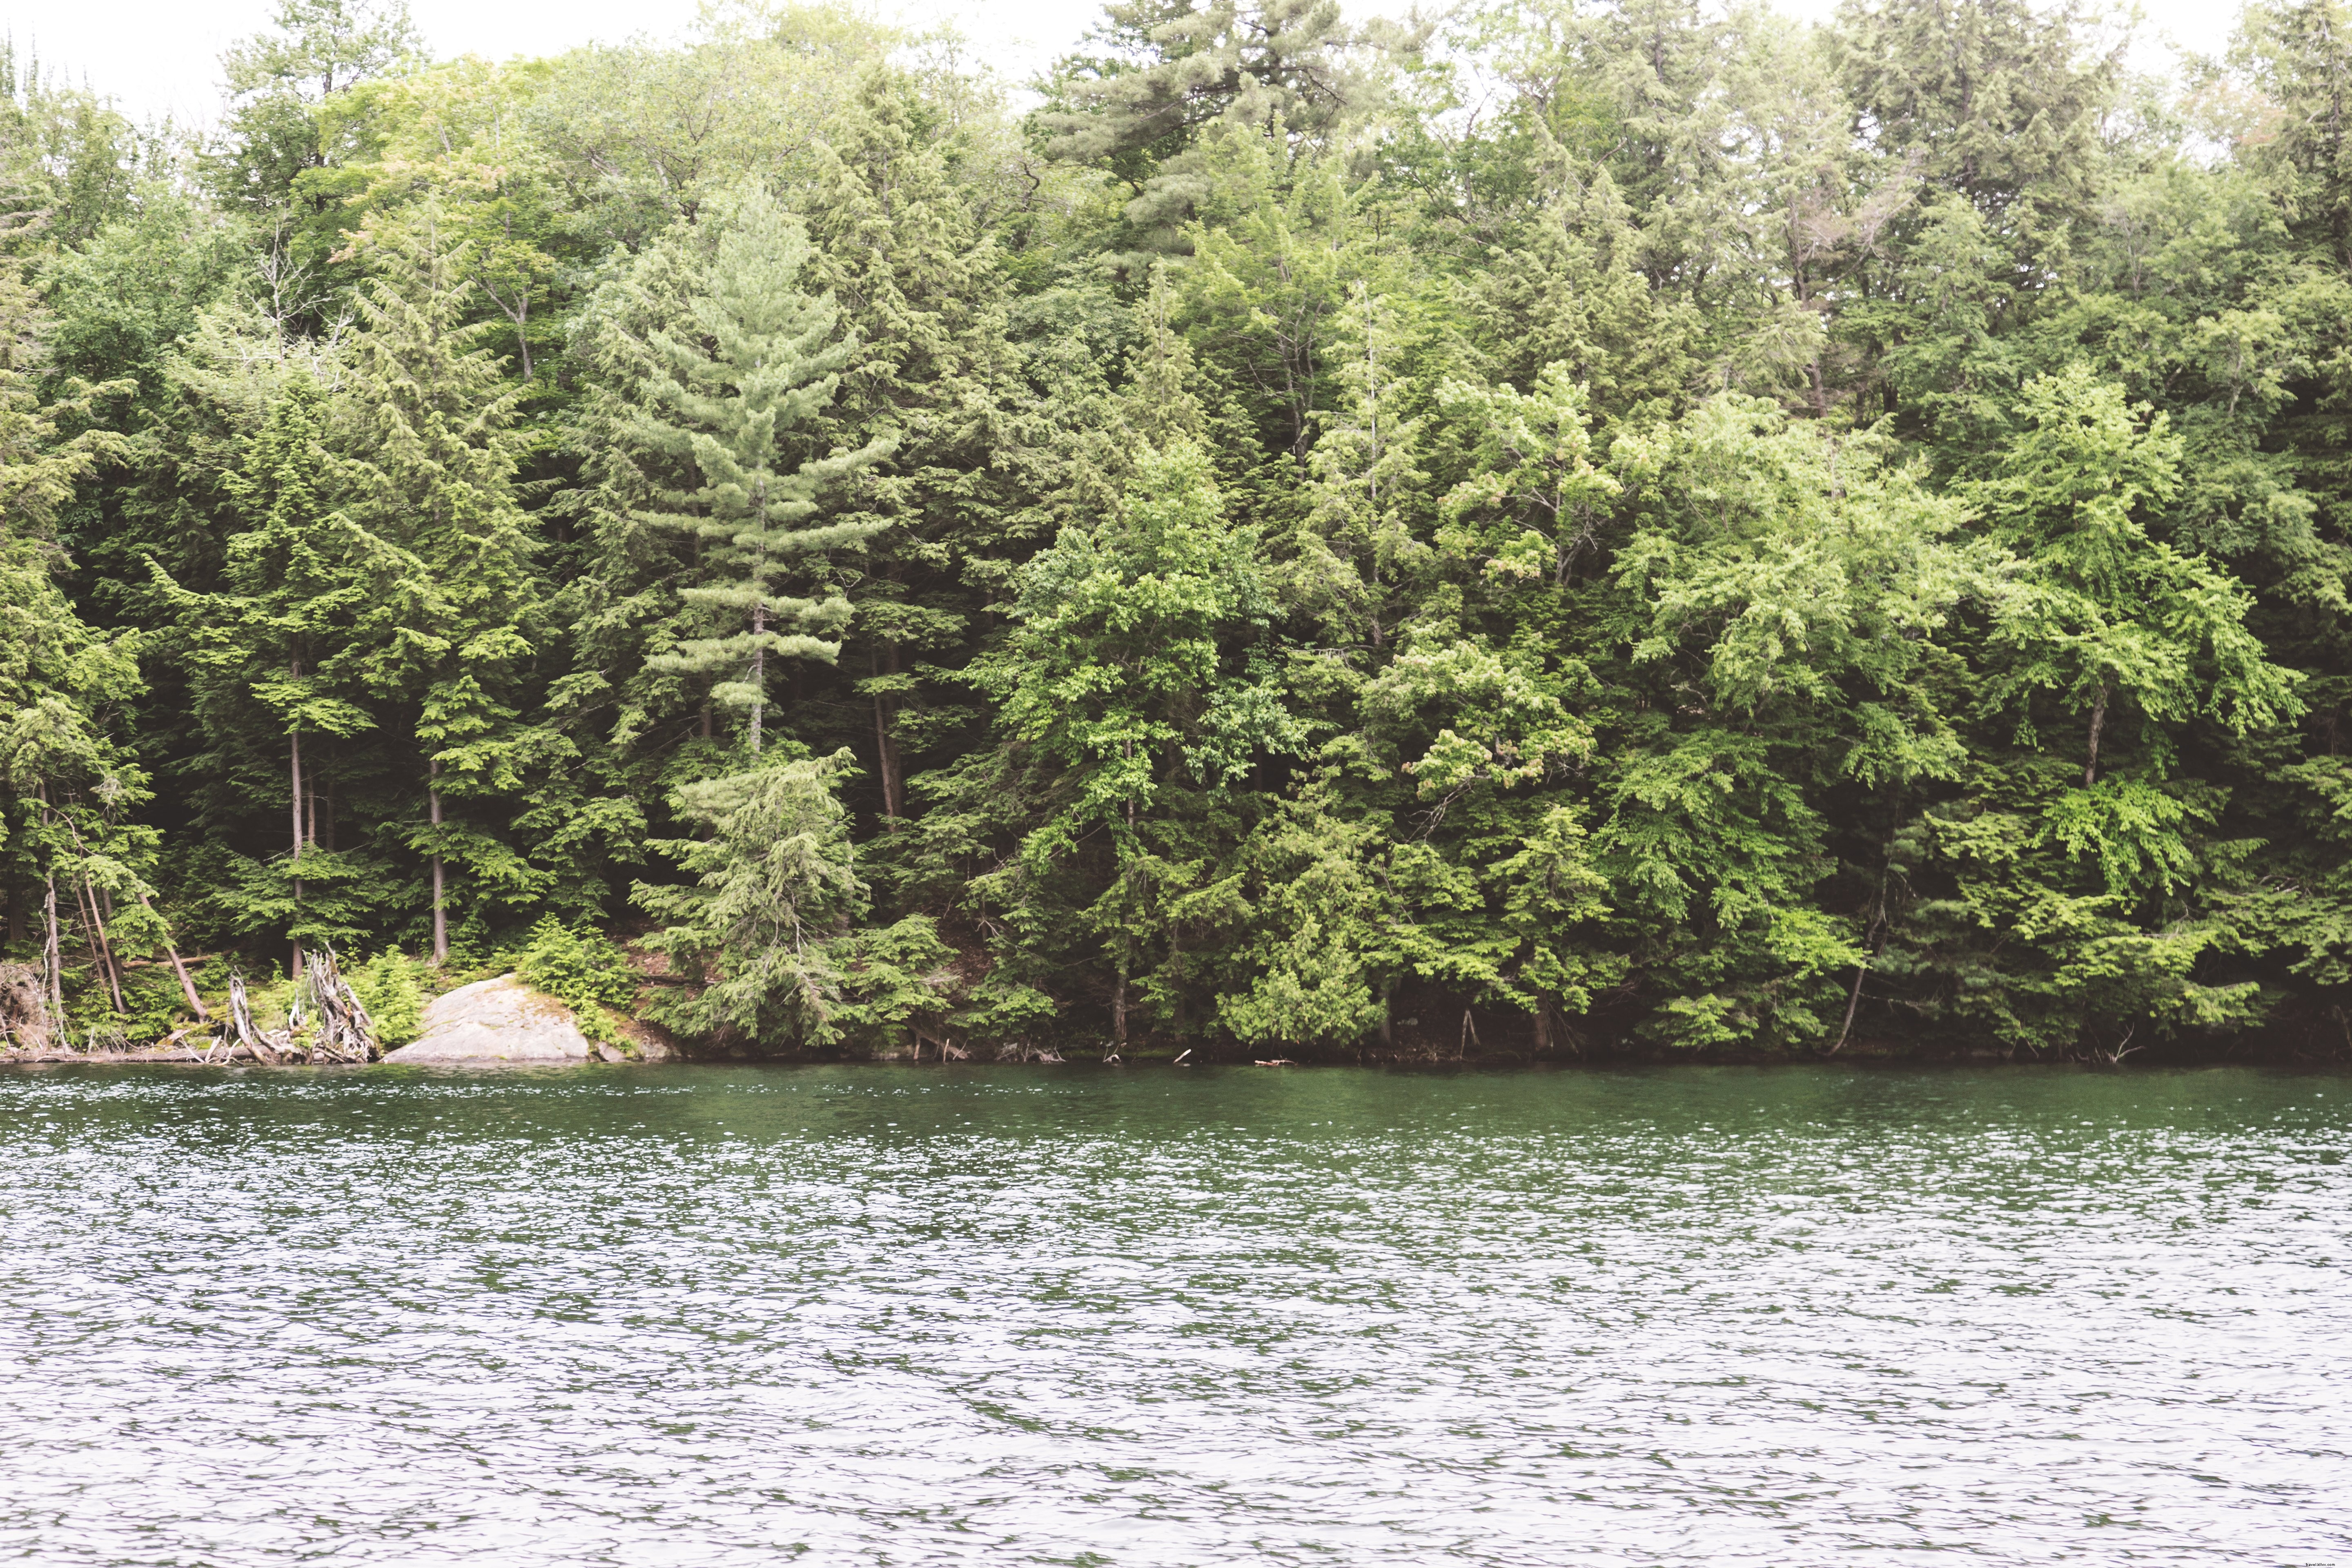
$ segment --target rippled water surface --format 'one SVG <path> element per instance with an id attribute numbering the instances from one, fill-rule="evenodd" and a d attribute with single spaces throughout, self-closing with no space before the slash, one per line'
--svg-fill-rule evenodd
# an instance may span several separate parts
<path id="1" fill-rule="evenodd" d="M 0 1079 L 0 1558 L 63 1564 L 486 1563 L 2343 1563 L 2352 1552 L 2352 1082 L 2242 1071 L 1895 1073 L 1825 1068 L 1457 1077 L 1078 1068 L 1022 1069 L 649 1069 L 486 1076 L 49 1071 Z"/>

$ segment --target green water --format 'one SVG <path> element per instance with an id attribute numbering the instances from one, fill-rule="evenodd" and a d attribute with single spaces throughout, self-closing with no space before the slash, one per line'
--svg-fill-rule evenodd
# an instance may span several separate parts
<path id="1" fill-rule="evenodd" d="M 0 1075 L 0 1557 L 67 1564 L 1003 1563 L 2339 1563 L 2352 1547 L 2351 1082 L 2255 1072 L 1711 1070 L 1434 1077 L 1347 1070 L 701 1068 L 488 1074 L 48 1071 Z"/>

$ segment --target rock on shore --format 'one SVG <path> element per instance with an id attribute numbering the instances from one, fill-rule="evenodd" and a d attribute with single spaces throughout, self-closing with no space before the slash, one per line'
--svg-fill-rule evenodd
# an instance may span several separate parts
<path id="1" fill-rule="evenodd" d="M 423 1011 L 424 1034 L 415 1041 L 386 1055 L 386 1062 L 415 1064 L 580 1064 L 598 1056 L 606 1060 L 628 1059 L 619 1049 L 594 1045 L 583 1035 L 572 1012 L 557 1000 L 532 989 L 511 973 L 457 988 L 431 1001 Z M 640 1059 L 652 1059 L 655 1053 L 640 1048 Z"/>

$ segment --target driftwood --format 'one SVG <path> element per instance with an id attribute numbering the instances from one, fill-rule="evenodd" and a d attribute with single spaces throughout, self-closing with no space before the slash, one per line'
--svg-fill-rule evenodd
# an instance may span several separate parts
<path id="1" fill-rule="evenodd" d="M 242 976 L 232 976 L 229 999 L 234 1044 L 220 1059 L 234 1059 L 241 1050 L 264 1065 L 309 1064 L 358 1064 L 377 1060 L 383 1054 L 373 1021 L 340 970 L 331 949 L 321 945 L 306 952 L 284 1029 L 265 1032 L 256 1026 Z"/>
<path id="2" fill-rule="evenodd" d="M 305 952 L 285 1026 L 273 1030 L 260 1029 L 254 1017 L 247 988 L 242 975 L 231 975 L 226 1027 L 215 1037 L 211 1023 L 184 1026 L 148 1048 L 139 1049 L 118 1029 L 92 1026 L 77 1043 L 58 1021 L 44 973 L 24 964 L 0 963 L 0 1044 L 9 1059 L 21 1062 L 57 1063 L 105 1060 L 215 1064 L 243 1060 L 271 1066 L 366 1063 L 383 1056 L 374 1022 L 339 968 L 331 951 L 322 946 Z"/>

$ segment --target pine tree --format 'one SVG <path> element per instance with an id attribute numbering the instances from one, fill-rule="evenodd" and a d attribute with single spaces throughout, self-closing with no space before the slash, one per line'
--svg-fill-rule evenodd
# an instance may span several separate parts
<path id="1" fill-rule="evenodd" d="M 879 437 L 856 449 L 793 459 L 787 444 L 834 396 L 855 344 L 835 337 L 839 313 L 830 296 L 811 298 L 797 284 L 810 251 L 803 227 L 756 184 L 740 190 L 711 260 L 705 289 L 689 305 L 693 321 L 709 343 L 666 331 L 654 339 L 669 373 L 652 388 L 670 417 L 648 413 L 640 428 L 644 439 L 692 460 L 703 483 L 666 496 L 667 507 L 647 516 L 699 540 L 703 582 L 683 589 L 682 597 L 726 630 L 686 640 L 649 661 L 656 669 L 723 678 L 710 689 L 711 700 L 747 713 L 747 748 L 756 756 L 762 747 L 770 656 L 833 662 L 852 612 L 849 602 L 824 578 L 824 552 L 856 545 L 881 530 L 878 521 L 855 520 L 809 526 L 820 492 L 866 468 L 892 448 L 892 437 Z M 778 591 L 795 575 L 813 582 L 804 596 Z"/>
<path id="2" fill-rule="evenodd" d="M 1348 123 L 1367 121 L 1383 96 L 1375 61 L 1382 47 L 1408 51 L 1412 40 L 1391 30 L 1365 31 L 1343 26 L 1337 0 L 1116 0 L 1105 7 L 1108 24 L 1096 37 L 1112 51 L 1099 59 L 1075 56 L 1061 63 L 1057 95 L 1069 106 L 1045 116 L 1054 156 L 1105 164 L 1134 193 L 1125 208 L 1128 222 L 1151 250 L 1173 248 L 1176 226 L 1192 216 L 1210 186 L 1196 146 L 1208 127 L 1222 124 L 1292 142 L 1320 142 Z"/>

